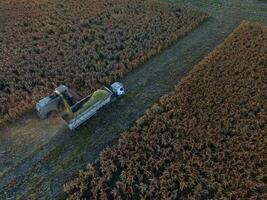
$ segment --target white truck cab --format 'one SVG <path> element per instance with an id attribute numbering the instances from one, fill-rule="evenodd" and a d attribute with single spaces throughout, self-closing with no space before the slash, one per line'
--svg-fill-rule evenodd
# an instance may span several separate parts
<path id="1" fill-rule="evenodd" d="M 114 82 L 111 86 L 112 91 L 117 95 L 115 96 L 123 96 L 125 93 L 124 87 L 121 83 L 117 82 Z"/>

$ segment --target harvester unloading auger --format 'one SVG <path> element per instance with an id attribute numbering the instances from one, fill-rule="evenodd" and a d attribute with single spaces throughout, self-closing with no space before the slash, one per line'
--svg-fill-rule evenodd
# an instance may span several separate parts
<path id="1" fill-rule="evenodd" d="M 82 99 L 73 91 L 69 88 L 64 85 L 60 85 L 60 86 L 56 88 L 53 94 L 42 99 L 36 104 L 36 108 L 38 115 L 42 118 L 47 118 L 50 113 L 59 112 L 62 104 L 63 104 L 66 110 L 62 112 L 61 116 L 67 124 L 70 130 L 76 129 L 82 124 L 92 117 L 99 109 L 111 102 L 113 102 L 119 97 L 124 95 L 125 91 L 123 86 L 120 82 L 115 82 L 108 88 L 104 86 L 93 93 L 89 95 Z"/>

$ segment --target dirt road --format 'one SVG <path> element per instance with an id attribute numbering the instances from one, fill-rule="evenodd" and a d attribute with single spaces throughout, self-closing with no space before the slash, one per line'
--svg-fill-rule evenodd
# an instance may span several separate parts
<path id="1" fill-rule="evenodd" d="M 94 162 L 97 158 L 101 150 L 106 146 L 115 142 L 121 132 L 129 127 L 154 103 L 164 94 L 173 89 L 173 87 L 189 70 L 215 47 L 244 19 L 262 22 L 267 22 L 267 4 L 262 1 L 245 0 L 230 1 L 203 1 L 176 0 L 171 1 L 195 6 L 210 13 L 212 17 L 198 28 L 179 41 L 173 46 L 159 55 L 153 58 L 120 81 L 124 83 L 127 90 L 127 95 L 105 110 L 101 111 L 83 127 L 78 131 L 70 133 L 60 118 L 54 118 L 47 120 L 39 120 L 34 113 L 30 113 L 23 118 L 4 129 L 0 130 L 0 199 L 49 199 L 61 196 L 62 185 L 88 163 Z"/>

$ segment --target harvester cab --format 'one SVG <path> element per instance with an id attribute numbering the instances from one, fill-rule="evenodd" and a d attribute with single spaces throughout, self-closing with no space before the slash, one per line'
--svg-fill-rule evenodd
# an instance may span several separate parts
<path id="1" fill-rule="evenodd" d="M 81 99 L 79 95 L 77 95 L 74 91 L 70 90 L 67 86 L 63 85 L 60 85 L 60 86 L 56 88 L 53 94 L 42 99 L 36 104 L 36 109 L 39 116 L 39 117 L 43 118 L 47 118 L 51 113 L 57 112 L 59 111 L 62 104 L 62 99 L 63 99 L 71 106 Z M 63 103 L 65 103 L 64 100 Z"/>
<path id="2" fill-rule="evenodd" d="M 67 103 L 71 106 L 77 102 L 77 101 L 81 99 L 76 93 L 66 86 L 65 85 L 61 85 L 55 89 L 54 93 L 56 94 L 67 101 Z"/>

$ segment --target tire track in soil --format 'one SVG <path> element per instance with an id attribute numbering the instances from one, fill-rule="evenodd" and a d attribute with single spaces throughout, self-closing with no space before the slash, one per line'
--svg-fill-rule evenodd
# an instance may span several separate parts
<path id="1" fill-rule="evenodd" d="M 122 80 L 128 92 L 126 96 L 121 99 L 108 108 L 101 111 L 83 127 L 70 136 L 63 125 L 58 121 L 59 124 L 43 142 L 41 147 L 29 153 L 20 153 L 25 156 L 19 163 L 8 172 L 0 181 L 0 199 L 14 199 L 18 197 L 25 198 L 51 198 L 60 197 L 61 193 L 62 185 L 88 163 L 94 162 L 97 158 L 101 150 L 108 145 L 115 142 L 121 132 L 129 127 L 152 105 L 164 94 L 172 90 L 175 84 L 199 61 L 210 52 L 239 24 L 242 19 L 251 18 L 251 16 L 236 15 L 227 9 L 211 16 L 212 17 L 179 41 L 174 45 L 157 56 L 151 59 L 137 70 L 133 71 Z M 32 144 L 26 144 L 28 150 Z M 27 120 L 34 118 L 31 114 Z M 260 19 L 266 20 L 264 15 Z M 0 146 L 0 154 L 2 150 Z"/>

